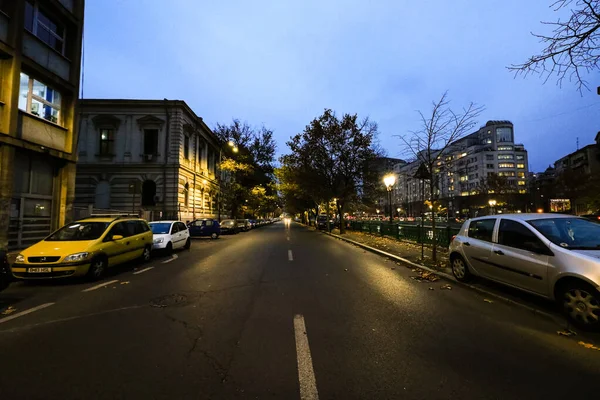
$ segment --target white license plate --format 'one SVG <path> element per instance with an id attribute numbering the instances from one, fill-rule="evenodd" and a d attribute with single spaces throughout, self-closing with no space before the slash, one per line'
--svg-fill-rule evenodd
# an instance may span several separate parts
<path id="1" fill-rule="evenodd" d="M 52 268 L 50 267 L 38 267 L 34 268 L 28 268 L 28 272 L 31 273 L 48 273 L 52 272 Z"/>

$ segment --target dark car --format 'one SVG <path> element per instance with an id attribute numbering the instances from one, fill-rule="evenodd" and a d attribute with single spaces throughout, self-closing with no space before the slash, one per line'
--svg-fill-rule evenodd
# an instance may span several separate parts
<path id="1" fill-rule="evenodd" d="M 12 276 L 9 265 L 8 261 L 7 252 L 0 249 L 0 291 L 6 289 L 12 280 Z"/>
<path id="2" fill-rule="evenodd" d="M 221 221 L 220 226 L 220 230 L 222 234 L 236 234 L 239 232 L 239 228 L 236 220 L 228 219 L 226 220 Z"/>
<path id="3" fill-rule="evenodd" d="M 214 239 L 218 238 L 221 233 L 221 225 L 217 220 L 213 219 L 197 219 L 188 224 L 189 231 L 191 237 L 210 237 Z"/>
<path id="4" fill-rule="evenodd" d="M 326 230 L 327 228 L 327 223 L 328 219 L 327 216 L 323 215 L 319 215 L 317 218 L 316 222 L 317 224 L 317 229 L 322 230 Z"/>

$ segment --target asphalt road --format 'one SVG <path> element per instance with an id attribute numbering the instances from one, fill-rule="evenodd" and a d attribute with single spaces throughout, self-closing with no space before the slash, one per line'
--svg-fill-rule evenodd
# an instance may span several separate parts
<path id="1" fill-rule="evenodd" d="M 597 392 L 600 373 L 600 346 L 593 335 L 566 337 L 556 335 L 560 326 L 552 320 L 496 299 L 489 304 L 481 293 L 458 286 L 440 289 L 447 282 L 419 283 L 409 278 L 413 271 L 346 243 L 295 224 L 288 228 L 281 222 L 249 232 L 212 240 L 194 241 L 191 250 L 176 253 L 177 258 L 160 257 L 147 264 L 121 267 L 100 283 L 116 281 L 91 291 L 97 285 L 83 282 L 47 283 L 17 283 L 0 294 L 0 311 L 12 306 L 16 311 L 0 317 L 0 399 L 301 399 L 362 399 L 459 399 L 592 398 Z M 598 346 L 598 350 L 581 346 L 580 341 Z"/>

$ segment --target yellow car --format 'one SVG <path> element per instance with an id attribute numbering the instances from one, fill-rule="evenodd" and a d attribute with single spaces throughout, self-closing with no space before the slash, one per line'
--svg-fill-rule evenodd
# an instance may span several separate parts
<path id="1" fill-rule="evenodd" d="M 66 225 L 41 241 L 21 252 L 12 266 L 12 272 L 15 277 L 21 279 L 47 279 L 82 276 L 86 276 L 92 280 L 100 279 L 108 267 L 112 267 L 134 259 L 140 259 L 147 262 L 150 258 L 153 241 L 153 235 L 147 222 L 141 219 L 123 216 L 93 216 Z"/>

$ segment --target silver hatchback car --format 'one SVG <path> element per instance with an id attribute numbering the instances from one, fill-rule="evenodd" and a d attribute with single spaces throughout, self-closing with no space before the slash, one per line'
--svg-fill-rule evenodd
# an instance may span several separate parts
<path id="1" fill-rule="evenodd" d="M 479 276 L 557 301 L 562 307 L 567 316 L 578 326 L 593 329 L 600 329 L 600 224 L 570 215 L 552 214 L 501 214 L 471 219 L 464 223 L 458 235 L 453 238 L 449 247 L 450 261 L 454 276 L 460 281 L 468 281 L 473 275 Z"/>

